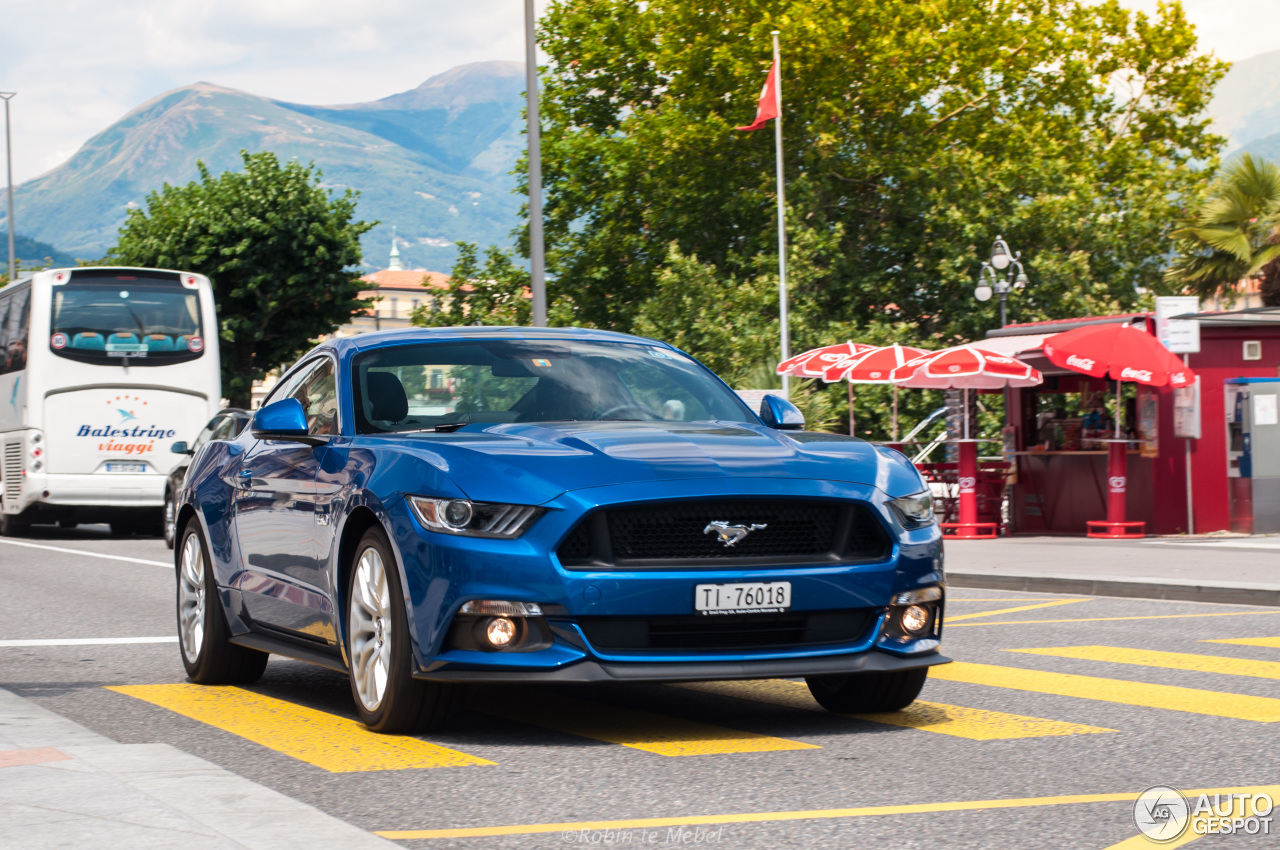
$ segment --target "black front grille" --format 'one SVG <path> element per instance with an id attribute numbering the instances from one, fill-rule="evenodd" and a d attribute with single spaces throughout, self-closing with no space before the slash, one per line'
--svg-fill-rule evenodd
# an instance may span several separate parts
<path id="1" fill-rule="evenodd" d="M 793 499 L 672 502 L 604 509 L 586 518 L 564 540 L 556 553 L 565 567 L 603 567 L 656 568 L 676 566 L 755 566 L 876 560 L 887 556 L 891 542 L 869 506 L 859 503 Z M 715 527 L 716 522 L 740 529 L 747 532 L 729 545 Z"/>
<path id="2" fill-rule="evenodd" d="M 650 650 L 717 651 L 744 649 L 787 649 L 856 642 L 864 636 L 876 617 L 876 609 L 859 609 L 847 611 L 823 612 L 797 612 L 720 616 L 644 617 L 583 617 L 577 621 L 590 645 L 601 652 L 636 652 Z"/>

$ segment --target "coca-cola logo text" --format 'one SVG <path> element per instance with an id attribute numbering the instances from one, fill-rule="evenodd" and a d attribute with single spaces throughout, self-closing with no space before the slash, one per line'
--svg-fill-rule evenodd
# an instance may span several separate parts
<path id="1" fill-rule="evenodd" d="M 1095 362 L 1093 359 L 1081 357 L 1076 355 L 1069 355 L 1066 361 L 1066 366 L 1079 368 L 1085 370 L 1091 370 L 1095 368 Z"/>
<path id="2" fill-rule="evenodd" d="M 1134 369 L 1130 367 L 1126 367 L 1121 371 L 1120 379 L 1129 379 L 1143 381 L 1152 381 L 1152 372 L 1149 370 L 1144 370 Z"/>

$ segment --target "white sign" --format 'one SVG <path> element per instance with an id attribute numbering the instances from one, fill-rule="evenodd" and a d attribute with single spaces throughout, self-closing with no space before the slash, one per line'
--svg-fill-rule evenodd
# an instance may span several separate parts
<path id="1" fill-rule="evenodd" d="M 1174 389 L 1173 393 L 1174 405 L 1174 437 L 1197 439 L 1201 438 L 1201 390 L 1199 376 L 1192 386 Z"/>
<path id="2" fill-rule="evenodd" d="M 784 397 L 781 389 L 743 389 L 734 391 L 743 402 L 747 404 L 753 412 L 759 412 L 764 396 L 772 394 L 784 399 Z"/>
<path id="3" fill-rule="evenodd" d="M 1277 404 L 1277 396 L 1269 394 L 1259 394 L 1255 392 L 1252 396 L 1253 408 L 1253 426 L 1280 424 L 1280 411 Z"/>
<path id="4" fill-rule="evenodd" d="M 1160 340 L 1172 353 L 1196 353 L 1200 351 L 1199 321 L 1193 320 L 1174 320 L 1169 317 L 1199 312 L 1199 300 L 1197 296 L 1162 296 L 1155 299 L 1157 335 Z"/>

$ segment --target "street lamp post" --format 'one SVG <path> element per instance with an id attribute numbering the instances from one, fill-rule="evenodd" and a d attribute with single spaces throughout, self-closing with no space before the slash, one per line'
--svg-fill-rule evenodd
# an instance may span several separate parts
<path id="1" fill-rule="evenodd" d="M 13 92 L 0 92 L 0 98 L 4 99 L 5 113 L 6 161 L 7 171 L 7 224 L 8 246 L 8 280 L 11 284 L 16 279 L 15 231 L 11 147 L 10 118 L 10 110 L 9 101 L 17 94 Z"/>
<path id="2" fill-rule="evenodd" d="M 529 232 L 531 271 L 532 325 L 536 327 L 546 327 L 547 313 L 543 224 L 539 100 L 536 34 L 536 16 L 533 0 L 525 0 L 524 8 L 525 22 L 527 132 L 528 148 L 527 153 L 528 167 Z"/>
<path id="3" fill-rule="evenodd" d="M 1029 280 L 1020 261 L 1020 252 L 1012 253 L 1002 237 L 998 235 L 992 246 L 990 260 L 982 263 L 977 286 L 974 291 L 975 298 L 981 302 L 988 301 L 994 293 L 1000 296 L 1000 323 L 1003 328 L 1007 323 L 1007 297 L 1011 290 L 1024 288 Z M 1003 277 L 998 273 L 1006 270 L 1007 274 Z"/>

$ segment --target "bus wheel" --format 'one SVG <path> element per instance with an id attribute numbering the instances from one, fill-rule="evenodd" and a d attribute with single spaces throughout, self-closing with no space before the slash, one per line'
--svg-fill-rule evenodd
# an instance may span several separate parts
<path id="1" fill-rule="evenodd" d="M 11 537 L 25 536 L 29 529 L 31 523 L 21 520 L 18 516 L 7 514 L 0 514 L 0 536 Z"/>

